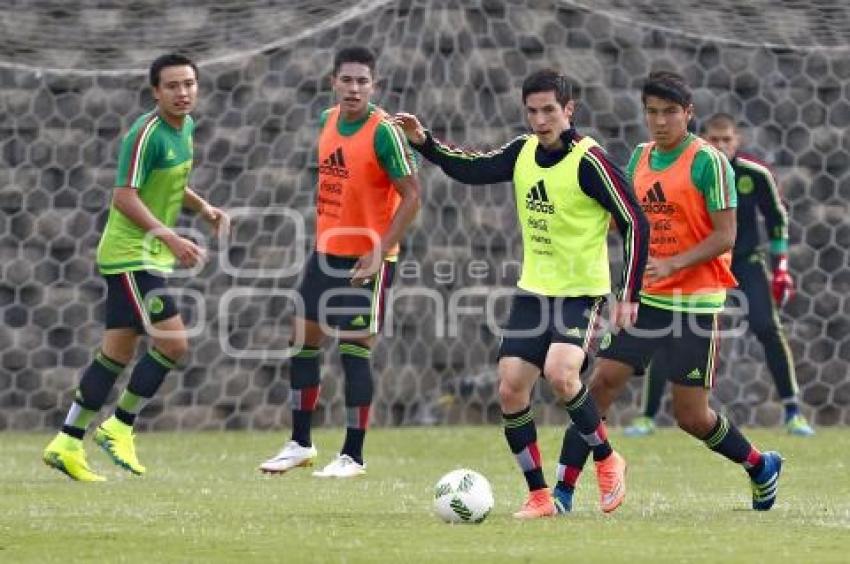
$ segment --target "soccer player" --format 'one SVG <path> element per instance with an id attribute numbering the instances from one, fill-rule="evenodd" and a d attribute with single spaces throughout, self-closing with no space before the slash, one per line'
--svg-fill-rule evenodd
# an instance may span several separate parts
<path id="1" fill-rule="evenodd" d="M 182 206 L 200 215 L 219 233 L 229 232 L 230 218 L 224 211 L 210 205 L 187 185 L 192 164 L 194 122 L 190 114 L 197 102 L 198 74 L 196 65 L 184 55 L 168 54 L 154 60 L 148 73 L 157 107 L 136 120 L 122 141 L 119 155 L 117 178 L 107 222 L 97 250 L 96 263 L 107 284 L 105 315 L 106 327 L 100 349 L 83 373 L 73 402 L 61 430 L 43 452 L 44 463 L 79 481 L 104 481 L 104 477 L 93 472 L 88 465 L 82 442 L 87 429 L 105 402 L 117 378 L 134 356 L 140 336 L 149 332 L 153 344 L 134 368 L 113 414 L 95 430 L 94 440 L 116 464 L 136 475 L 145 474 L 145 468 L 138 460 L 135 450 L 133 426 L 138 414 L 187 350 L 188 341 L 183 321 L 168 290 L 165 274 L 172 271 L 175 263 L 190 267 L 205 261 L 206 251 L 194 242 L 177 234 L 173 229 Z"/>
<path id="2" fill-rule="evenodd" d="M 775 502 L 782 460 L 778 452 L 759 452 L 727 418 L 709 408 L 709 392 L 713 384 L 719 340 L 717 318 L 725 303 L 726 289 L 737 285 L 730 268 L 730 253 L 736 234 L 734 172 L 723 154 L 686 129 L 693 115 L 692 93 L 682 77 L 669 71 L 652 72 L 642 89 L 643 112 L 653 141 L 638 145 L 631 157 L 627 171 L 650 222 L 650 252 L 641 297 L 641 309 L 635 326 L 614 336 L 609 347 L 600 352 L 589 386 L 602 414 L 606 412 L 633 373 L 645 370 L 651 361 L 653 373 L 671 381 L 674 416 L 681 429 L 704 442 L 709 449 L 744 467 L 752 482 L 752 509 L 769 510 Z M 569 430 L 566 448 L 570 475 L 577 478 L 589 453 L 580 430 Z"/>
<path id="3" fill-rule="evenodd" d="M 311 440 L 311 421 L 320 391 L 320 350 L 324 340 L 335 327 L 340 333 L 339 349 L 345 378 L 346 434 L 340 454 L 313 476 L 347 478 L 365 474 L 363 447 L 373 395 L 370 355 L 384 315 L 385 294 L 392 281 L 401 238 L 418 212 L 420 201 L 415 161 L 403 136 L 384 111 L 370 102 L 375 86 L 375 57 L 368 49 L 351 46 L 336 53 L 331 80 L 338 104 L 322 113 L 318 152 L 319 164 L 316 247 L 305 268 L 299 290 L 304 306 L 303 316 L 297 315 L 294 321 L 294 344 L 303 343 L 291 362 L 292 436 L 279 453 L 259 465 L 264 473 L 282 473 L 299 466 L 310 466 L 318 453 Z"/>
<path id="4" fill-rule="evenodd" d="M 532 133 L 521 135 L 499 149 L 485 153 L 454 149 L 433 138 L 412 114 L 398 114 L 396 118 L 415 148 L 452 178 L 471 185 L 512 181 L 523 242 L 523 266 L 498 355 L 499 395 L 506 439 L 525 477 L 529 492 L 527 500 L 514 517 L 524 519 L 543 517 L 570 510 L 570 499 L 561 492 L 565 470 L 563 455 L 558 468 L 554 499 L 544 478 L 534 419 L 530 406 L 531 392 L 542 371 L 595 459 L 602 511 L 614 511 L 625 497 L 625 460 L 612 449 L 594 401 L 580 379 L 601 302 L 611 289 L 606 237 L 612 215 L 623 238 L 625 264 L 620 289 L 611 315 L 617 327 L 629 326 L 637 315 L 639 290 L 647 253 L 648 226 L 632 190 L 622 174 L 593 139 L 579 134 L 570 124 L 575 105 L 567 79 L 552 70 L 541 70 L 527 77 L 522 86 L 522 100 Z"/>
<path id="5" fill-rule="evenodd" d="M 728 157 L 735 174 L 738 199 L 737 216 L 737 235 L 732 254 L 732 270 L 746 299 L 748 325 L 764 348 L 765 359 L 785 411 L 784 422 L 788 433 L 804 437 L 814 435 L 814 431 L 800 412 L 793 358 L 781 326 L 777 309 L 785 305 L 793 294 L 794 284 L 788 272 L 787 248 L 788 244 L 788 223 L 787 214 L 779 193 L 777 183 L 767 164 L 747 153 L 739 151 L 741 140 L 734 118 L 727 114 L 719 113 L 710 117 L 703 126 L 703 137 Z M 654 418 L 659 409 L 665 385 L 664 379 L 654 377 L 651 369 L 645 378 L 643 415 L 635 420 L 625 431 L 628 436 L 643 436 L 654 432 Z M 773 271 L 770 282 L 766 273 L 763 253 L 759 248 L 761 238 L 757 220 L 757 209 L 764 217 L 770 240 L 770 252 Z"/>

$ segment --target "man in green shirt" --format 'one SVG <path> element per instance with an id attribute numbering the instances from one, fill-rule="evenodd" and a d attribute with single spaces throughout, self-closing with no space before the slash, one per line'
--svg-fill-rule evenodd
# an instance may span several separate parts
<path id="1" fill-rule="evenodd" d="M 93 439 L 116 464 L 137 475 L 146 473 L 135 453 L 133 427 L 137 414 L 159 388 L 167 374 L 188 349 L 188 339 L 183 321 L 168 290 L 165 274 L 171 272 L 176 264 L 190 268 L 206 261 L 206 250 L 173 231 L 181 206 L 199 214 L 220 234 L 229 232 L 230 219 L 224 211 L 210 205 L 187 186 L 192 162 L 192 137 L 194 122 L 189 114 L 196 105 L 198 89 L 197 66 L 189 59 L 176 53 L 158 57 L 150 67 L 149 78 L 157 104 L 156 109 L 138 118 L 122 141 L 119 156 L 117 179 L 106 226 L 97 249 L 97 265 L 107 284 L 106 325 L 101 347 L 91 364 L 84 371 L 73 402 L 61 430 L 44 450 L 43 459 L 46 464 L 79 481 L 102 481 L 106 479 L 89 469 L 82 443 L 87 428 L 102 407 L 117 378 L 133 357 L 141 334 L 148 333 L 154 344 L 133 369 L 127 387 L 120 397 L 114 414 L 97 428 Z"/>
<path id="2" fill-rule="evenodd" d="M 343 370 L 346 419 L 345 439 L 339 453 L 313 476 L 324 478 L 352 478 L 366 474 L 364 447 L 374 393 L 371 355 L 383 322 L 387 293 L 393 281 L 400 241 L 419 210 L 419 189 L 415 163 L 405 140 L 384 110 L 370 102 L 375 88 L 375 54 L 361 46 L 348 46 L 336 52 L 331 80 L 337 104 L 321 113 L 318 143 L 318 177 L 316 196 L 316 244 L 305 266 L 297 289 L 301 305 L 293 318 L 293 353 L 289 369 L 292 436 L 276 454 L 259 464 L 263 473 L 280 474 L 311 465 L 319 453 L 312 439 L 312 418 L 321 392 L 321 352 L 328 337 L 339 336 L 338 349 Z"/>
<path id="3" fill-rule="evenodd" d="M 738 196 L 737 217 L 737 233 L 732 254 L 732 272 L 739 283 L 740 292 L 730 295 L 731 303 L 744 308 L 748 327 L 763 346 L 765 360 L 785 412 L 784 421 L 788 433 L 802 437 L 812 436 L 815 432 L 800 410 L 793 356 L 782 327 L 778 312 L 794 294 L 794 283 L 788 271 L 788 214 L 780 196 L 779 186 L 768 164 L 749 153 L 739 150 L 741 139 L 734 116 L 718 113 L 711 116 L 704 124 L 702 137 L 726 155 L 734 172 Z M 660 407 L 666 381 L 650 370 L 645 379 L 643 396 L 643 414 L 624 430 L 626 435 L 636 437 L 649 435 L 655 431 L 654 419 Z M 762 244 L 758 214 L 762 215 L 770 241 L 769 250 L 772 273 L 769 279 Z"/>
<path id="4" fill-rule="evenodd" d="M 708 402 L 714 381 L 720 338 L 718 316 L 723 308 L 727 290 L 737 285 L 731 270 L 731 252 L 736 237 L 736 196 L 733 171 L 724 155 L 686 129 L 694 111 L 692 91 L 681 75 L 667 71 L 652 72 L 642 88 L 642 100 L 647 128 L 653 139 L 636 147 L 627 170 L 650 223 L 650 255 L 642 287 L 640 313 L 635 326 L 612 337 L 609 347 L 603 347 L 588 385 L 601 413 L 606 413 L 633 374 L 645 372 L 651 362 L 653 372 L 672 382 L 673 413 L 679 427 L 728 460 L 741 466 L 750 478 L 753 510 L 770 511 L 776 500 L 782 463 L 781 455 L 774 451 L 759 451 L 724 414 L 715 412 Z M 590 453 L 578 430 L 567 435 L 565 446 L 574 475 L 578 475 Z"/>

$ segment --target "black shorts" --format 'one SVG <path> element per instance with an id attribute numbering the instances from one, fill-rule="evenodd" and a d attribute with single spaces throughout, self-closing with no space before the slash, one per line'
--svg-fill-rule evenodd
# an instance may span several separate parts
<path id="1" fill-rule="evenodd" d="M 577 345 L 587 352 L 593 348 L 593 341 L 596 335 L 598 314 L 605 297 L 550 297 L 524 292 L 519 292 L 513 296 L 508 322 L 504 327 L 498 358 L 507 357 L 518 357 L 543 369 L 549 346 L 553 343 L 568 343 Z M 586 357 L 582 370 L 587 366 L 588 361 Z"/>
<path id="2" fill-rule="evenodd" d="M 303 315 L 308 320 L 346 331 L 360 331 L 375 335 L 380 332 L 385 315 L 386 295 L 393 281 L 396 263 L 385 259 L 380 271 L 368 284 L 358 287 L 351 286 L 351 271 L 358 259 L 325 254 L 314 252 L 308 259 L 298 291 L 303 301 Z"/>
<path id="3" fill-rule="evenodd" d="M 179 314 L 174 299 L 168 292 L 167 279 L 159 273 L 155 274 L 147 271 L 134 271 L 117 274 L 104 275 L 107 285 L 107 292 L 105 314 L 105 324 L 107 329 L 120 328 L 133 328 L 139 333 L 145 333 L 148 326 L 170 318 Z"/>
<path id="4" fill-rule="evenodd" d="M 652 362 L 652 377 L 664 378 L 677 384 L 709 388 L 713 386 L 719 350 L 718 314 L 701 314 L 672 311 L 641 304 L 635 325 L 603 341 L 597 356 L 631 365 L 639 375 L 645 373 L 648 366 Z"/>

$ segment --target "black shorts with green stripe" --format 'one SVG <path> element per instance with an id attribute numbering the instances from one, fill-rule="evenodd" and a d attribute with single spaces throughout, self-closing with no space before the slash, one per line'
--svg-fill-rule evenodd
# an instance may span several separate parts
<path id="1" fill-rule="evenodd" d="M 513 297 L 508 321 L 504 326 L 498 358 L 509 357 L 518 357 L 543 369 L 550 345 L 554 343 L 567 343 L 577 345 L 587 353 L 596 347 L 594 341 L 597 334 L 600 307 L 604 302 L 604 297 L 581 296 L 577 297 L 553 297 L 534 294 L 520 290 Z M 582 370 L 587 366 L 589 358 L 585 358 Z"/>
<path id="2" fill-rule="evenodd" d="M 117 274 L 104 275 L 107 285 L 107 292 L 105 312 L 106 329 L 123 328 L 133 328 L 139 333 L 145 333 L 148 326 L 170 318 L 179 314 L 173 297 L 169 294 L 167 280 L 162 274 L 146 271 L 134 271 Z"/>
<path id="3" fill-rule="evenodd" d="M 392 260 L 384 260 L 380 272 L 366 284 L 358 287 L 351 286 L 352 271 L 358 259 L 315 252 L 308 258 L 298 290 L 302 302 L 304 319 L 319 323 L 327 327 L 369 334 L 378 334 L 382 328 L 387 302 L 387 293 L 393 281 L 396 263 Z"/>
<path id="4" fill-rule="evenodd" d="M 714 384 L 719 348 L 718 313 L 701 313 L 679 312 L 641 304 L 636 322 L 634 326 L 613 336 L 610 340 L 604 339 L 600 347 L 597 357 L 618 361 L 633 367 L 638 375 L 645 374 L 651 361 L 653 377 L 664 378 L 676 384 L 711 388 Z"/>

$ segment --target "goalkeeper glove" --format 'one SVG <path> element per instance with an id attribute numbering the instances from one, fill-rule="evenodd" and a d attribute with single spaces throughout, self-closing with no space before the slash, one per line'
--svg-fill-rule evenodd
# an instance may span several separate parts
<path id="1" fill-rule="evenodd" d="M 793 296 L 795 292 L 794 286 L 794 282 L 788 271 L 788 262 L 787 255 L 782 254 L 776 257 L 771 284 L 771 290 L 775 303 L 780 307 L 785 306 Z"/>

